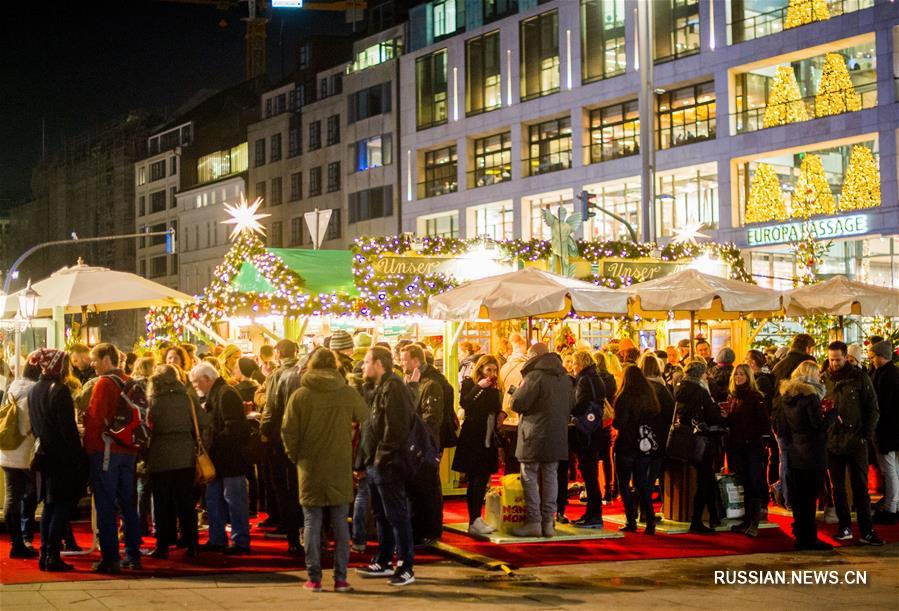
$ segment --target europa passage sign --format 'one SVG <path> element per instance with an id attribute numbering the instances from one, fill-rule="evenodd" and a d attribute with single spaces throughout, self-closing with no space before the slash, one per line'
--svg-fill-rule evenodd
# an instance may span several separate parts
<path id="1" fill-rule="evenodd" d="M 829 239 L 866 233 L 869 227 L 867 215 L 858 214 L 819 219 L 802 222 L 782 223 L 761 227 L 752 227 L 747 230 L 747 242 L 749 246 L 755 246 L 796 242 L 803 238 L 803 230 L 806 225 L 812 236 L 818 239 Z"/>

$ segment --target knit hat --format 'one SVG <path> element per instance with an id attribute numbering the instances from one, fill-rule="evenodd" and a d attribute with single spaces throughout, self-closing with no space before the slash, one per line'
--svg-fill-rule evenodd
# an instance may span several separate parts
<path id="1" fill-rule="evenodd" d="M 42 348 L 30 354 L 28 360 L 29 364 L 39 367 L 43 375 L 50 378 L 58 378 L 63 374 L 66 356 L 66 352 L 51 348 Z"/>
<path id="2" fill-rule="evenodd" d="M 715 359 L 717 363 L 726 364 L 730 364 L 736 361 L 736 356 L 734 350 L 728 347 L 725 347 L 720 350 Z"/>
<path id="3" fill-rule="evenodd" d="M 238 367 L 241 373 L 245 377 L 250 377 L 252 374 L 258 367 L 254 359 L 247 357 L 241 357 L 238 361 Z"/>
<path id="4" fill-rule="evenodd" d="M 338 328 L 331 336 L 330 341 L 330 348 L 335 351 L 340 351 L 354 348 L 354 341 L 347 331 Z"/>
<path id="5" fill-rule="evenodd" d="M 874 344 L 871 348 L 872 353 L 876 356 L 878 356 L 887 360 L 891 360 L 893 351 L 892 343 L 884 340 Z"/>
<path id="6" fill-rule="evenodd" d="M 226 362 L 236 354 L 240 354 L 241 352 L 240 348 L 233 344 L 229 344 L 225 346 L 225 347 L 220 356 L 221 362 Z"/>
<path id="7" fill-rule="evenodd" d="M 861 346 L 857 344 L 852 344 L 847 347 L 847 354 L 855 359 L 859 363 L 863 362 L 864 358 L 863 352 Z"/>
<path id="8" fill-rule="evenodd" d="M 353 339 L 353 343 L 355 348 L 370 348 L 372 344 L 373 340 L 372 336 L 366 332 L 358 332 Z"/>
<path id="9" fill-rule="evenodd" d="M 690 340 L 685 338 L 680 340 L 679 341 L 677 345 L 678 347 L 682 347 L 689 348 L 690 346 Z"/>
<path id="10" fill-rule="evenodd" d="M 548 348 L 545 343 L 541 342 L 537 342 L 530 347 L 526 356 L 530 359 L 548 353 Z"/>
<path id="11" fill-rule="evenodd" d="M 685 376 L 693 378 L 698 378 L 707 372 L 707 365 L 699 358 L 688 363 L 685 368 Z"/>

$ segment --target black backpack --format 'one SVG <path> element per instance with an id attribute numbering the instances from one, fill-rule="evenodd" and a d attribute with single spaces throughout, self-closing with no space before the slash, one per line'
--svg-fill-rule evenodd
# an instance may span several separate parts
<path id="1" fill-rule="evenodd" d="M 403 471 L 407 481 L 414 480 L 424 470 L 429 467 L 439 468 L 441 457 L 440 448 L 437 447 L 434 437 L 422 418 L 417 412 L 413 410 L 412 419 L 412 426 L 406 444 L 402 447 Z"/>

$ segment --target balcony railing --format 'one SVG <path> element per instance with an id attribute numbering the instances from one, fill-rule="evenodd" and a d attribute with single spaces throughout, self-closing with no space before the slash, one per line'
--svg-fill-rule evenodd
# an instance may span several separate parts
<path id="1" fill-rule="evenodd" d="M 639 134 L 618 137 L 608 140 L 599 140 L 584 147 L 589 153 L 589 164 L 597 163 L 639 154 L 640 150 L 639 142 L 640 138 Z"/>
<path id="2" fill-rule="evenodd" d="M 784 28 L 789 7 L 782 8 L 729 23 L 732 39 L 734 44 L 747 41 L 782 32 Z M 827 4 L 830 16 L 834 17 L 864 9 L 873 6 L 875 0 L 829 0 Z"/>
<path id="3" fill-rule="evenodd" d="M 456 179 L 444 178 L 421 182 L 417 184 L 417 199 L 423 199 L 442 195 L 455 192 L 459 189 Z"/>
<path id="4" fill-rule="evenodd" d="M 511 170 L 511 164 L 502 164 L 493 166 L 475 169 L 467 172 L 467 188 L 472 189 L 491 185 L 509 181 L 512 179 Z"/>
<path id="5" fill-rule="evenodd" d="M 760 107 L 732 113 L 733 123 L 737 134 L 752 132 L 780 125 L 765 126 L 763 121 L 768 108 L 783 106 L 786 112 L 798 112 L 793 108 L 794 104 L 801 103 L 807 117 L 804 121 L 791 121 L 787 123 L 797 123 L 816 119 L 815 95 L 810 95 L 794 101 Z M 850 96 L 852 91 L 858 94 L 861 100 L 861 110 L 877 107 L 877 81 L 871 81 L 852 88 L 827 94 L 829 95 L 845 93 Z M 848 110 L 845 112 L 857 112 Z"/>
<path id="6" fill-rule="evenodd" d="M 529 158 L 523 160 L 523 176 L 534 176 L 567 169 L 571 168 L 571 147 L 554 152 Z"/>

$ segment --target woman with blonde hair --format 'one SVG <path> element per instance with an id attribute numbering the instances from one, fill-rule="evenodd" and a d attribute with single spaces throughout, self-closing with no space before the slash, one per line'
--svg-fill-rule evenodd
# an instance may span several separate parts
<path id="1" fill-rule="evenodd" d="M 603 498 L 598 481 L 598 461 L 603 460 L 605 480 L 608 487 L 611 480 L 610 450 L 611 438 L 611 427 L 601 424 L 603 410 L 607 395 L 606 388 L 598 374 L 596 365 L 591 354 L 585 350 L 577 350 L 571 357 L 572 372 L 575 377 L 575 384 L 573 416 L 578 417 L 592 413 L 600 422 L 593 421 L 596 428 L 592 430 L 576 427 L 570 437 L 573 441 L 572 450 L 577 457 L 577 462 L 585 487 L 587 507 L 583 517 L 575 521 L 573 525 L 584 528 L 599 528 L 603 527 L 602 502 Z"/>

